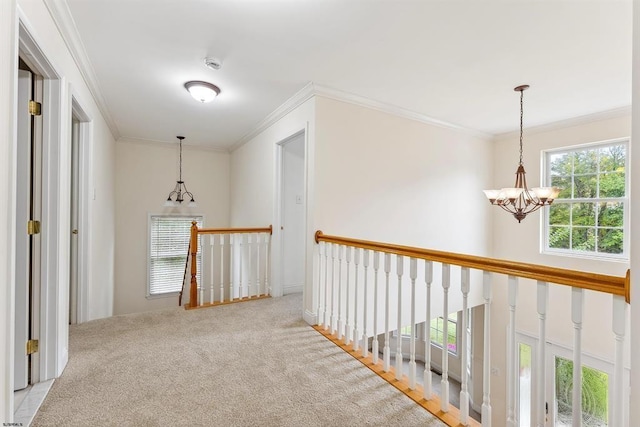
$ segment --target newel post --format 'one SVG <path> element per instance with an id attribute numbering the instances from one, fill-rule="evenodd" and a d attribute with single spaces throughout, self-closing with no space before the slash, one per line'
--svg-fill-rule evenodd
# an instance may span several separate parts
<path id="1" fill-rule="evenodd" d="M 198 237 L 198 231 L 197 222 L 193 220 L 191 228 L 190 242 L 191 252 L 191 270 L 190 293 L 190 299 L 189 306 L 192 308 L 197 307 L 198 303 L 197 288 L 197 253 L 198 247 L 197 243 Z"/>

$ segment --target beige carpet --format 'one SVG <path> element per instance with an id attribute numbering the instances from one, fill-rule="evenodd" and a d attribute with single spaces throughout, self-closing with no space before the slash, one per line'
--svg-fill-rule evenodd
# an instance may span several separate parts
<path id="1" fill-rule="evenodd" d="M 33 426 L 195 426 L 358 426 L 362 425 L 397 426 L 442 426 L 441 422 L 312 329 L 301 318 L 302 299 L 300 294 L 277 298 L 191 311 L 178 308 L 110 318 L 70 327 L 70 363 L 55 384 L 33 422 Z"/>

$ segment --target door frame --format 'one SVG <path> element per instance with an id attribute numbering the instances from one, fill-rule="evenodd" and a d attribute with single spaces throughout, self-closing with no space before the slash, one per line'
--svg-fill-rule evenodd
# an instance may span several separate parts
<path id="1" fill-rule="evenodd" d="M 283 146 L 302 135 L 303 135 L 305 152 L 304 167 L 305 208 L 304 229 L 308 231 L 309 219 L 308 186 L 309 156 L 308 157 L 309 141 L 308 123 L 304 129 L 299 130 L 286 137 L 275 144 L 275 186 L 274 191 L 275 197 L 273 206 L 274 212 L 274 222 L 272 246 L 272 262 L 271 295 L 275 297 L 283 296 L 284 291 L 283 286 L 284 250 L 283 237 L 281 232 L 283 225 L 283 169 L 284 165 L 283 158 L 284 153 Z M 305 252 L 305 283 L 308 270 L 307 232 L 305 232 L 304 240 Z M 303 294 L 306 290 L 306 286 L 303 286 Z"/>

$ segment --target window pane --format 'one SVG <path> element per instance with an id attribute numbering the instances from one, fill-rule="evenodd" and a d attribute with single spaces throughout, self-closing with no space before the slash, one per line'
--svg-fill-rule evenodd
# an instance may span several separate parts
<path id="1" fill-rule="evenodd" d="M 572 184 L 571 177 L 563 176 L 553 176 L 551 179 L 551 185 L 560 188 L 561 190 L 558 196 L 558 199 L 572 199 Z"/>
<path id="2" fill-rule="evenodd" d="M 625 167 L 626 149 L 625 145 L 613 145 L 615 146 L 605 147 L 600 149 L 600 172 L 615 171 L 623 171 Z"/>
<path id="3" fill-rule="evenodd" d="M 447 345 L 448 351 L 457 355 L 457 312 L 449 314 L 448 318 L 456 321 L 448 320 Z M 430 324 L 431 330 L 431 339 L 432 343 L 442 347 L 443 340 L 443 323 L 444 321 L 442 317 L 431 320 Z"/>
<path id="4" fill-rule="evenodd" d="M 549 159 L 551 167 L 551 175 L 571 175 L 572 171 L 573 153 L 555 153 L 550 155 Z"/>
<path id="5" fill-rule="evenodd" d="M 582 366 L 582 426 L 587 427 L 600 427 L 608 425 L 608 374 L 586 366 Z M 572 426 L 572 419 L 573 361 L 560 357 L 556 357 L 555 362 L 556 426 Z"/>
<path id="6" fill-rule="evenodd" d="M 600 175 L 600 197 L 625 197 L 625 174 L 623 170 L 619 172 L 615 172 L 605 173 Z"/>
<path id="7" fill-rule="evenodd" d="M 622 229 L 598 229 L 598 252 L 615 254 L 619 254 L 623 253 L 623 234 L 624 234 Z"/>
<path id="8" fill-rule="evenodd" d="M 519 345 L 519 418 L 521 427 L 531 427 L 531 403 L 532 399 L 531 388 L 531 354 L 532 356 L 531 346 L 521 343 Z"/>
<path id="9" fill-rule="evenodd" d="M 570 249 L 570 243 L 571 227 L 549 227 L 549 238 L 548 242 L 549 248 L 560 249 Z"/>
<path id="10" fill-rule="evenodd" d="M 574 176 L 574 182 L 575 188 L 573 198 L 595 198 L 597 195 L 597 176 L 599 175 L 593 174 L 587 175 L 580 175 Z"/>
<path id="11" fill-rule="evenodd" d="M 598 168 L 598 149 L 589 149 L 591 150 L 578 151 L 574 153 L 574 174 L 592 174 L 597 172 Z"/>
<path id="12" fill-rule="evenodd" d="M 598 206 L 599 210 L 598 215 L 598 226 L 607 227 L 623 227 L 624 217 L 624 204 L 620 202 L 608 202 L 606 203 L 600 203 Z"/>
<path id="13" fill-rule="evenodd" d="M 557 203 L 551 205 L 549 209 L 549 225 L 570 225 L 570 211 L 571 205 L 566 203 Z"/>
<path id="14" fill-rule="evenodd" d="M 578 228 L 572 228 L 572 249 L 582 251 L 591 251 L 591 252 L 595 250 L 595 228 L 588 227 L 582 227 Z"/>
<path id="15" fill-rule="evenodd" d="M 572 226 L 594 226 L 596 217 L 596 203 L 575 203 L 572 206 L 571 214 L 572 212 Z"/>

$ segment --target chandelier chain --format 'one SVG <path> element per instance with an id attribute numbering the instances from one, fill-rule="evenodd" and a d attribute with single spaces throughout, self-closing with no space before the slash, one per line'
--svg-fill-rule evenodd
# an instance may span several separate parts
<path id="1" fill-rule="evenodd" d="M 179 181 L 182 181 L 182 139 L 179 139 Z"/>
<path id="2" fill-rule="evenodd" d="M 520 153 L 519 151 L 520 157 L 519 164 L 522 165 L 523 163 L 523 96 L 524 90 L 520 90 L 521 93 L 520 98 Z"/>

